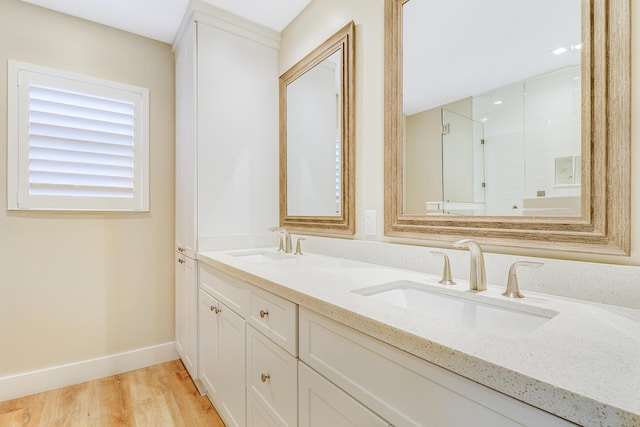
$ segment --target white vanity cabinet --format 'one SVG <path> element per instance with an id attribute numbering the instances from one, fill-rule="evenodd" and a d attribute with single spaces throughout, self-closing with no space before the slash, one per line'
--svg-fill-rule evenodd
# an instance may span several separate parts
<path id="1" fill-rule="evenodd" d="M 245 322 L 244 317 L 250 301 L 250 285 L 201 264 L 199 275 L 199 358 L 200 366 L 199 377 L 210 399 L 227 425 L 236 426 L 246 426 L 245 359 Z"/>
<path id="2" fill-rule="evenodd" d="M 393 425 L 401 426 L 462 426 L 477 425 L 497 427 L 504 426 L 573 426 L 573 424 L 448 371 L 308 310 L 300 309 L 300 359 L 345 392 Z"/>
<path id="3" fill-rule="evenodd" d="M 177 259 L 183 259 L 191 274 L 183 273 L 184 265 L 176 263 L 176 347 L 193 380 L 197 380 L 198 365 L 197 336 L 198 290 L 196 253 L 202 249 L 204 236 L 263 232 L 278 221 L 278 107 L 279 103 L 278 80 L 279 34 L 202 2 L 194 0 L 190 4 L 174 43 L 176 88 L 175 240 Z"/>
<path id="4" fill-rule="evenodd" d="M 298 425 L 297 406 L 297 337 L 298 305 L 204 264 L 200 264 L 199 271 L 199 378 L 210 399 L 227 425 L 240 426 L 281 426 L 294 427 Z"/>
<path id="5" fill-rule="evenodd" d="M 208 393 L 209 398 L 215 405 L 227 425 L 240 426 L 245 426 L 245 391 L 244 387 L 245 367 L 245 323 L 244 319 L 204 291 L 200 289 L 199 322 L 200 379 Z"/>
<path id="6" fill-rule="evenodd" d="M 175 330 L 176 348 L 187 370 L 193 379 L 197 379 L 198 370 L 197 329 L 197 304 L 198 290 L 196 253 L 197 249 L 196 186 L 196 170 L 194 166 L 196 151 L 195 131 L 196 91 L 195 75 L 196 51 L 195 28 L 190 28 L 190 32 L 184 36 L 181 44 L 175 48 L 176 66 L 176 161 L 175 242 L 176 248 L 175 283 Z"/>

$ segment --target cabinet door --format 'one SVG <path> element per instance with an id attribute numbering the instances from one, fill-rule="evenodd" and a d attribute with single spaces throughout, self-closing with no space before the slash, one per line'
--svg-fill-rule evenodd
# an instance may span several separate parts
<path id="1" fill-rule="evenodd" d="M 299 362 L 298 376 L 299 380 L 299 427 L 322 427 L 326 426 L 339 427 L 387 427 L 391 425 L 381 418 L 303 363 Z"/>
<path id="2" fill-rule="evenodd" d="M 279 427 L 278 422 L 271 416 L 267 410 L 262 407 L 256 399 L 251 393 L 247 393 L 247 427 Z"/>
<path id="3" fill-rule="evenodd" d="M 203 384 L 211 401 L 218 407 L 218 403 L 221 399 L 221 392 L 219 343 L 219 302 L 205 292 L 200 290 L 199 297 L 198 313 L 199 319 L 199 354 L 200 368 L 199 377 Z"/>
<path id="4" fill-rule="evenodd" d="M 175 282 L 175 320 L 176 348 L 188 372 L 194 379 L 197 378 L 197 280 L 196 261 L 179 253 L 176 253 Z"/>
<path id="5" fill-rule="evenodd" d="M 175 237 L 176 241 L 176 251 L 195 259 L 196 247 L 197 224 L 196 217 L 196 109 L 196 23 L 191 23 L 181 40 L 176 51 L 176 154 L 176 166 L 175 173 L 176 187 L 175 191 L 176 195 L 175 207 L 176 217 Z"/>
<path id="6" fill-rule="evenodd" d="M 251 326 L 247 326 L 247 360 L 246 365 L 247 379 L 247 393 L 252 395 L 279 425 L 283 427 L 292 427 L 297 425 L 297 359 L 287 352 L 261 333 Z"/>
<path id="7" fill-rule="evenodd" d="M 200 361 L 200 378 L 211 401 L 227 425 L 232 426 L 244 426 L 246 417 L 245 410 L 245 321 L 226 306 L 201 289 L 199 295 L 199 339 Z"/>
<path id="8" fill-rule="evenodd" d="M 220 382 L 222 397 L 221 401 L 222 405 L 221 411 L 227 425 L 245 426 L 246 412 L 245 369 L 245 320 L 221 303 L 219 317 Z"/>

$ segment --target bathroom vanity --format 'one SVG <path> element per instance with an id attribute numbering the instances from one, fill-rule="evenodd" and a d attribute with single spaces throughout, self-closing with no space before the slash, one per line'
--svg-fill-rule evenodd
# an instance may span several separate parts
<path id="1" fill-rule="evenodd" d="M 278 253 L 272 248 L 200 253 L 200 316 L 218 315 L 218 321 L 200 323 L 201 378 L 215 406 L 229 425 L 339 425 L 341 418 L 362 425 L 489 425 L 496 426 L 637 425 L 640 420 L 640 408 L 636 398 L 640 375 L 635 360 L 640 351 L 637 329 L 640 319 L 639 311 L 528 292 L 525 299 L 517 302 L 500 295 L 504 288 L 490 285 L 484 293 L 469 293 L 467 280 L 450 287 L 438 284 L 439 277 L 341 258 L 311 254 L 299 256 Z M 410 288 L 437 299 L 421 307 L 403 307 L 391 291 Z M 464 317 L 448 319 L 432 310 L 449 300 L 462 302 Z M 222 375 L 219 385 L 209 380 L 208 363 Z M 224 327 L 224 314 L 235 317 L 235 326 Z M 493 321 L 485 312 L 498 311 Z M 516 317 L 508 321 L 499 317 L 504 315 Z M 218 340 L 216 346 L 206 340 Z"/>

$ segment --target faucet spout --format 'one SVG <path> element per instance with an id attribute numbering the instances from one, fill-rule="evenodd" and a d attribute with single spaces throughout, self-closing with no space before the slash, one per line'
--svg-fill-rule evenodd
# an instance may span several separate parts
<path id="1" fill-rule="evenodd" d="M 463 239 L 452 243 L 452 245 L 457 248 L 468 248 L 470 253 L 470 272 L 469 289 L 472 291 L 483 291 L 487 290 L 485 264 L 482 249 L 478 243 L 470 239 Z"/>
<path id="2" fill-rule="evenodd" d="M 273 227 L 268 230 L 272 231 L 276 231 L 280 233 L 281 233 L 281 243 L 283 242 L 284 243 L 283 248 L 285 253 L 292 253 L 292 245 L 291 236 L 289 232 L 289 231 L 282 227 Z"/>

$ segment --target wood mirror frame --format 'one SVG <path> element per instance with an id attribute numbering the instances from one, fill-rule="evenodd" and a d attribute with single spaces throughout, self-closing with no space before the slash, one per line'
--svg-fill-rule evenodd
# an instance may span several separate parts
<path id="1" fill-rule="evenodd" d="M 322 234 L 355 234 L 355 68 L 354 43 L 355 25 L 352 21 L 284 73 L 280 79 L 280 225 L 293 231 L 303 231 Z M 289 216 L 287 210 L 287 86 L 301 76 L 337 51 L 341 51 L 341 104 L 342 114 L 341 119 L 341 210 L 339 215 L 333 216 Z"/>
<path id="2" fill-rule="evenodd" d="M 385 235 L 390 236 L 431 240 L 451 240 L 466 236 L 488 245 L 532 248 L 619 255 L 630 255 L 631 129 L 631 0 L 611 0 L 606 2 L 582 0 L 582 32 L 583 42 L 582 67 L 582 217 L 516 217 L 428 216 L 403 214 L 403 102 L 402 7 L 408 0 L 385 0 L 385 189 Z"/>

